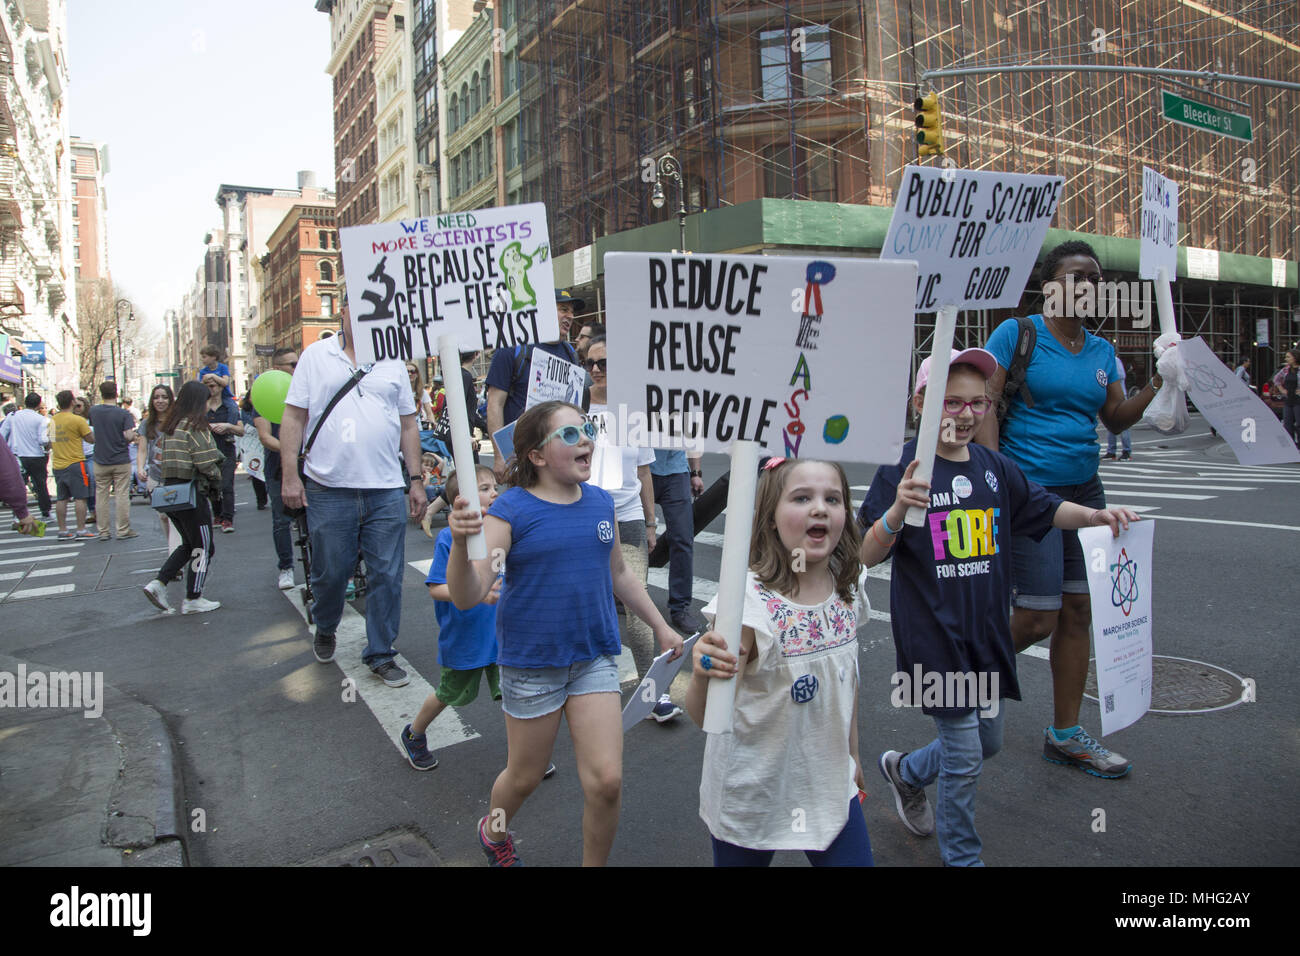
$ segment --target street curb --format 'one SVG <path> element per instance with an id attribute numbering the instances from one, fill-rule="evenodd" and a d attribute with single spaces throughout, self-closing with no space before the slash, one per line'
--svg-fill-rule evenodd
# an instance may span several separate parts
<path id="1" fill-rule="evenodd" d="M 110 726 L 120 751 L 118 775 L 106 797 L 104 821 L 99 835 L 103 845 L 128 851 L 124 856 L 125 865 L 158 866 L 188 866 L 185 836 L 182 772 L 171 736 L 160 713 L 154 707 L 105 682 L 102 717 Z M 61 670 L 48 665 L 0 654 L 0 669 L 16 673 L 18 664 L 25 664 L 28 672 Z"/>

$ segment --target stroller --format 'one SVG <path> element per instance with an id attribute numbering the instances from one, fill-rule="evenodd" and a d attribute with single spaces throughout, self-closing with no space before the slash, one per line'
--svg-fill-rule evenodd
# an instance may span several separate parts
<path id="1" fill-rule="evenodd" d="M 306 613 L 306 621 L 309 626 L 314 625 L 311 561 L 312 553 L 306 509 L 286 509 L 286 513 L 293 519 L 294 544 L 298 548 L 300 560 L 303 566 L 304 580 L 303 602 Z M 347 601 L 363 597 L 366 593 L 367 587 L 365 565 L 359 553 L 358 555 Z"/>

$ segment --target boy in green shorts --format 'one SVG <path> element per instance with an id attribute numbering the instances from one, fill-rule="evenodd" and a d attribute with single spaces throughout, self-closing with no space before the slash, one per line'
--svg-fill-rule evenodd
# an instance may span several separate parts
<path id="1" fill-rule="evenodd" d="M 440 672 L 439 684 L 425 700 L 413 722 L 405 726 L 400 736 L 408 761 L 415 770 L 433 770 L 439 763 L 427 747 L 426 729 L 445 708 L 465 706 L 477 698 L 482 677 L 486 677 L 493 701 L 502 699 L 497 661 L 496 608 L 501 586 L 500 576 L 484 602 L 465 612 L 453 605 L 446 581 L 446 570 L 453 541 L 450 528 L 443 528 L 436 539 L 435 555 L 425 582 L 435 602 L 435 612 L 439 627 L 438 639 Z M 498 495 L 493 470 L 486 465 L 476 465 L 476 474 L 481 508 L 485 513 Z M 453 474 L 447 480 L 443 493 L 446 500 L 454 502 L 459 492 L 458 475 Z M 543 776 L 547 779 L 555 773 L 555 766 L 551 762 Z"/>

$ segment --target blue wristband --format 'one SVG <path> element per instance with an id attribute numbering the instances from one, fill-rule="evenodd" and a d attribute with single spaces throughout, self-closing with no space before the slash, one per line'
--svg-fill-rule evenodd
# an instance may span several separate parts
<path id="1" fill-rule="evenodd" d="M 896 536 L 904 529 L 901 525 L 898 529 L 894 529 L 889 526 L 887 520 L 887 514 L 882 514 L 880 520 L 886 532 L 892 536 Z"/>

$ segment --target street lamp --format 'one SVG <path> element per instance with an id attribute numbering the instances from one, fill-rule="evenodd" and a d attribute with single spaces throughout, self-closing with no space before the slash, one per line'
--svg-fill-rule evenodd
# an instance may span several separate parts
<path id="1" fill-rule="evenodd" d="M 679 163 L 672 154 L 666 154 L 658 160 L 654 187 L 651 196 L 651 203 L 657 209 L 662 209 L 667 201 L 663 184 L 664 179 L 670 179 L 676 181 L 678 192 L 678 207 L 677 212 L 680 235 L 680 251 L 686 252 L 686 214 L 684 184 Z"/>
<path id="2" fill-rule="evenodd" d="M 118 299 L 115 305 L 116 345 L 116 353 L 113 363 L 113 376 L 119 391 L 119 396 L 124 395 L 127 370 L 125 356 L 122 349 L 122 307 L 126 307 L 128 312 L 127 321 L 134 321 L 133 304 L 127 299 Z M 117 361 L 120 357 L 122 364 L 122 377 L 119 381 L 117 374 Z"/>

